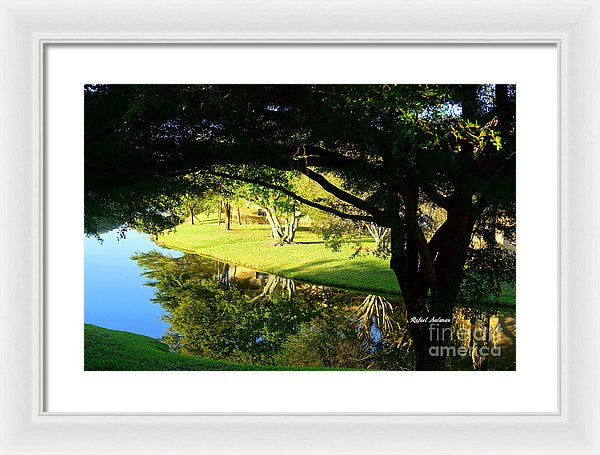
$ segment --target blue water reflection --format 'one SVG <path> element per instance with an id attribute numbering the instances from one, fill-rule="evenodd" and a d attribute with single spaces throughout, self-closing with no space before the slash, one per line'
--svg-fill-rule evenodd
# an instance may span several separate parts
<path id="1" fill-rule="evenodd" d="M 142 270 L 135 261 L 130 259 L 134 253 L 156 250 L 164 254 L 176 257 L 182 256 L 182 252 L 162 248 L 151 241 L 149 235 L 129 230 L 125 239 L 119 239 L 117 230 L 102 234 L 103 243 L 94 238 L 88 237 L 84 239 L 85 299 L 84 322 L 112 329 L 123 330 L 158 338 L 162 336 L 168 324 L 160 319 L 164 312 L 161 306 L 150 302 L 155 292 L 153 287 L 143 286 L 147 279 L 141 275 Z"/>

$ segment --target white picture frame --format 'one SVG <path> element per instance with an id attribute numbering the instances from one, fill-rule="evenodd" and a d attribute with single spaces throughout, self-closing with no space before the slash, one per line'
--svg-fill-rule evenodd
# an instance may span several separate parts
<path id="1" fill-rule="evenodd" d="M 0 373 L 0 454 L 74 453 L 274 453 L 513 453 L 600 454 L 600 320 L 598 307 L 600 259 L 597 253 L 600 213 L 596 199 L 600 194 L 599 126 L 600 86 L 600 3 L 594 0 L 552 2 L 535 0 L 515 2 L 458 0 L 415 2 L 386 0 L 315 3 L 298 0 L 266 1 L 141 2 L 132 0 L 98 2 L 84 1 L 33 0 L 29 1 L 0 1 L 2 15 L 1 131 L 0 301 L 1 305 Z M 50 43 L 217 43 L 221 42 L 260 43 L 363 43 L 393 42 L 402 43 L 556 43 L 559 51 L 559 140 L 560 276 L 560 411 L 552 414 L 232 414 L 213 414 L 49 413 L 43 411 L 44 245 L 43 80 L 44 46 Z"/>

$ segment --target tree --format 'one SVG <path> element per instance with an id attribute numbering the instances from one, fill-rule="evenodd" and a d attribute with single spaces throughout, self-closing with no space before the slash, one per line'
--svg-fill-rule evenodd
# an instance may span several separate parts
<path id="1" fill-rule="evenodd" d="M 225 229 L 227 230 L 231 230 L 231 203 L 227 200 L 223 203 L 225 214 Z"/>
<path id="2" fill-rule="evenodd" d="M 382 227 L 373 222 L 364 222 L 364 225 L 371 236 L 375 242 L 374 251 L 377 254 L 387 255 L 390 249 L 389 242 L 390 244 L 391 229 L 386 227 Z"/>
<path id="3" fill-rule="evenodd" d="M 86 135 L 85 139 L 86 201 L 90 206 L 131 185 L 142 185 L 150 195 L 156 186 L 166 185 L 178 175 L 200 172 L 254 184 L 283 193 L 301 203 L 349 220 L 371 222 L 390 230 L 390 266 L 398 278 L 408 319 L 433 316 L 450 319 L 461 292 L 466 266 L 473 264 L 471 242 L 476 227 L 502 220 L 511 236 L 515 211 L 515 88 L 507 85 L 325 85 L 267 86 L 263 85 L 131 86 L 118 85 L 85 87 Z M 340 201 L 341 209 L 308 199 L 262 175 L 264 167 L 304 175 Z M 432 341 L 424 324 L 409 325 L 415 348 L 417 369 L 443 369 L 445 360 L 428 354 Z M 445 220 L 428 239 L 420 222 L 420 207 L 426 202 L 446 212 Z M 218 165 L 246 166 L 254 172 L 223 172 Z M 342 185 L 333 184 L 327 175 L 339 175 Z M 119 212 L 123 222 L 134 208 Z"/>
<path id="4" fill-rule="evenodd" d="M 181 201 L 182 205 L 190 217 L 191 223 L 193 225 L 196 223 L 194 218 L 202 202 L 202 199 L 195 195 L 191 194 L 186 194 L 182 196 Z"/>
<path id="5" fill-rule="evenodd" d="M 252 183 L 247 183 L 241 189 L 238 194 L 250 202 L 259 206 L 264 212 L 271 229 L 271 235 L 275 245 L 282 245 L 294 243 L 295 236 L 302 213 L 298 209 L 298 203 L 294 198 L 283 192 L 260 184 Z M 287 192 L 291 193 L 294 185 L 292 173 L 266 169 L 261 169 L 261 177 L 263 181 L 268 181 L 275 185 L 285 188 Z M 246 176 L 252 175 L 252 169 L 242 169 Z"/>
<path id="6" fill-rule="evenodd" d="M 200 174 L 196 173 L 194 178 L 199 179 L 209 178 L 214 184 L 214 191 L 218 196 L 218 224 L 221 225 L 221 216 L 224 211 L 225 230 L 231 230 L 231 218 L 232 202 L 237 199 L 237 194 L 239 191 L 239 182 L 231 179 L 225 179 L 210 175 Z"/>

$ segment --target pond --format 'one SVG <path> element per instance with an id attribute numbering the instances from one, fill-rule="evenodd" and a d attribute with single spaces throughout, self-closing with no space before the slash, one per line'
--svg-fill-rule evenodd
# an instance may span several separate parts
<path id="1" fill-rule="evenodd" d="M 273 365 L 394 370 L 412 369 L 414 360 L 401 300 L 395 297 L 358 293 L 295 281 L 237 265 L 220 262 L 210 258 L 159 247 L 145 234 L 130 230 L 120 239 L 116 230 L 104 234 L 102 243 L 94 238 L 85 238 L 85 323 L 161 338 L 175 352 L 240 363 Z M 459 308 L 454 311 L 451 330 L 433 335 L 450 341 L 443 345 L 450 369 L 471 370 L 515 370 L 515 318 L 512 311 Z"/>
<path id="2" fill-rule="evenodd" d="M 141 274 L 141 270 L 136 261 L 131 260 L 131 256 L 137 252 L 146 252 L 154 250 L 177 257 L 182 256 L 180 252 L 159 247 L 146 235 L 133 230 L 128 231 L 125 238 L 120 238 L 117 230 L 103 234 L 101 242 L 93 237 L 84 237 L 84 322 L 112 329 L 128 331 L 153 337 L 160 338 L 169 325 L 160 318 L 165 312 L 160 306 L 150 303 L 154 293 L 153 289 L 144 285 L 147 281 Z"/>

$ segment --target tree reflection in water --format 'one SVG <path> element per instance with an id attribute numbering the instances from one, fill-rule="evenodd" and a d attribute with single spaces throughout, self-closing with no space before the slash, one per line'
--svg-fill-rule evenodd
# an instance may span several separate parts
<path id="1" fill-rule="evenodd" d="M 318 285 L 295 282 L 289 279 L 191 254 L 175 258 L 153 251 L 132 256 L 143 269 L 149 285 L 155 288 L 154 302 L 160 304 L 166 312 L 164 318 L 170 325 L 163 338 L 173 351 L 210 358 L 246 363 L 309 367 L 355 368 L 383 370 L 414 369 L 414 354 L 405 314 L 397 298 L 359 294 Z M 469 355 L 451 357 L 447 363 L 450 369 L 514 369 L 514 317 L 512 329 L 504 326 L 510 318 L 495 313 L 457 308 L 453 320 L 453 331 L 461 330 L 462 338 L 453 340 L 453 346 L 472 348 Z M 482 345 L 506 349 L 500 358 L 484 357 L 474 354 Z"/>
<path id="2" fill-rule="evenodd" d="M 269 274 L 263 286 L 263 290 L 255 297 L 251 299 L 251 302 L 266 301 L 271 299 L 275 290 L 280 287 L 282 292 L 288 300 L 292 300 L 293 297 L 296 291 L 296 286 L 294 281 L 290 279 Z"/>

